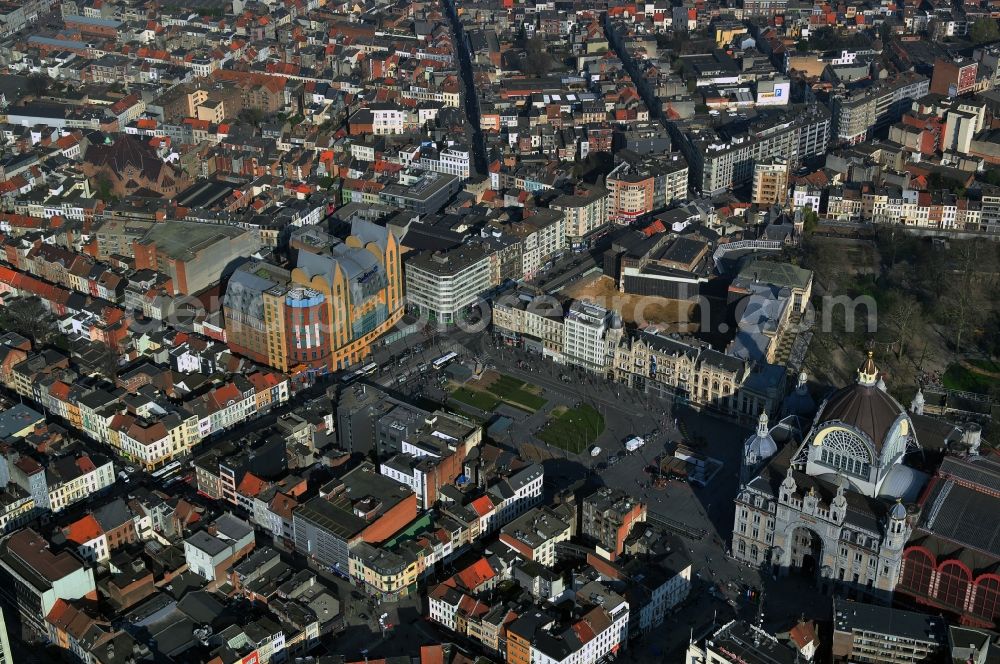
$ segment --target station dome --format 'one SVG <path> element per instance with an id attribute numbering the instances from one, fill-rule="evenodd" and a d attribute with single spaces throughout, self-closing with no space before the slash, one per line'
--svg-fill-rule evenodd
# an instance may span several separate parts
<path id="1" fill-rule="evenodd" d="M 858 371 L 858 377 L 856 382 L 837 391 L 828 399 L 822 409 L 817 428 L 836 422 L 847 425 L 865 434 L 875 447 L 875 451 L 879 454 L 897 428 L 897 421 L 905 417 L 903 436 L 913 430 L 908 415 L 904 407 L 887 392 L 879 386 L 880 375 L 870 351 L 867 360 Z"/>

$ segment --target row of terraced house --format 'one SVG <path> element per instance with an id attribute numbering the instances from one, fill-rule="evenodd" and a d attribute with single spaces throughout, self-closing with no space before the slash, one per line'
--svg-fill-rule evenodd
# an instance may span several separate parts
<path id="1" fill-rule="evenodd" d="M 91 439 L 112 447 L 122 456 L 147 470 L 153 470 L 190 453 L 191 449 L 202 441 L 255 418 L 289 399 L 289 380 L 281 374 L 267 370 L 257 370 L 247 375 L 236 374 L 201 391 L 187 394 L 167 394 L 151 384 L 142 385 L 132 391 L 115 385 L 96 386 L 91 378 L 79 372 L 66 356 L 55 350 L 37 351 L 10 349 L 0 370 L 0 381 L 4 386 L 42 406 L 47 412 L 60 417 Z"/>

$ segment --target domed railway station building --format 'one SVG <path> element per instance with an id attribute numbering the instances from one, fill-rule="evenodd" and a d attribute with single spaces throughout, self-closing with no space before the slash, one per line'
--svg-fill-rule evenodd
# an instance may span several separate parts
<path id="1" fill-rule="evenodd" d="M 745 441 L 736 503 L 731 551 L 734 558 L 778 576 L 798 574 L 812 580 L 822 593 L 888 603 L 900 582 L 919 573 L 909 561 L 916 536 L 926 537 L 927 515 L 921 504 L 932 493 L 939 478 L 934 472 L 946 453 L 978 458 L 978 430 L 968 426 L 966 433 L 949 423 L 922 415 L 916 399 L 911 413 L 889 394 L 871 352 L 852 383 L 823 399 L 811 421 L 800 412 L 787 417 L 772 429 L 765 414 L 761 415 L 756 432 Z M 938 563 L 939 549 L 920 559 L 920 580 Z M 799 401 L 804 403 L 805 376 L 799 380 Z M 975 576 L 968 574 L 961 578 L 972 585 Z"/>

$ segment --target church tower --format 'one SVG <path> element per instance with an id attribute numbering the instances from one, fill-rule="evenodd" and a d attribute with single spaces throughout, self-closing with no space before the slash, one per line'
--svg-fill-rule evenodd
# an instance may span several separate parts
<path id="1" fill-rule="evenodd" d="M 766 412 L 762 411 L 758 419 L 757 431 L 745 441 L 741 463 L 740 481 L 742 487 L 755 477 L 761 466 L 777 452 L 777 445 L 770 433 L 769 420 Z"/>
<path id="2" fill-rule="evenodd" d="M 909 535 L 909 530 L 907 527 L 906 518 L 907 514 L 906 509 L 902 503 L 901 499 L 897 499 L 897 501 L 890 512 L 886 542 L 887 548 L 896 551 L 901 551 L 907 540 Z"/>

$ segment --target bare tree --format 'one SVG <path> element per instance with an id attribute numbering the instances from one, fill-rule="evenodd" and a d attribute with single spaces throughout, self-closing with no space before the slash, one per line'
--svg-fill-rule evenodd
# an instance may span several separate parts
<path id="1" fill-rule="evenodd" d="M 119 369 L 119 356 L 117 350 L 105 345 L 95 367 L 103 375 L 113 380 L 118 377 Z"/>
<path id="2" fill-rule="evenodd" d="M 525 59 L 523 69 L 526 74 L 538 76 L 544 76 L 548 74 L 552 67 L 553 63 L 551 55 L 547 52 L 544 39 L 541 36 L 537 35 L 526 41 L 525 47 Z"/>
<path id="3" fill-rule="evenodd" d="M 809 236 L 803 242 L 803 248 L 804 252 L 803 261 L 804 266 L 816 272 L 816 279 L 827 292 L 837 292 L 840 279 L 844 276 L 843 264 L 843 254 L 842 250 L 834 246 L 827 240 L 813 236 Z"/>
<path id="4" fill-rule="evenodd" d="M 18 298 L 7 302 L 0 310 L 0 329 L 12 331 L 39 342 L 46 342 L 53 332 L 51 315 L 38 298 Z"/>
<path id="5" fill-rule="evenodd" d="M 53 82 L 48 76 L 40 73 L 34 73 L 27 78 L 26 87 L 29 92 L 36 97 L 39 97 L 45 94 L 50 88 Z"/>
<path id="6" fill-rule="evenodd" d="M 236 117 L 252 127 L 255 135 L 259 133 L 262 124 L 266 118 L 266 114 L 261 109 L 254 107 L 246 107 L 241 110 Z"/>
<path id="7" fill-rule="evenodd" d="M 916 330 L 922 326 L 922 306 L 912 295 L 896 292 L 893 297 L 887 311 L 885 320 L 894 338 L 897 359 L 903 357 L 907 346 L 913 337 Z"/>
<path id="8" fill-rule="evenodd" d="M 988 315 L 991 304 L 989 284 L 996 278 L 996 251 L 992 244 L 973 241 L 954 242 L 951 258 L 953 262 L 948 275 L 941 275 L 941 307 L 946 321 L 951 325 L 956 353 L 961 353 L 968 334 Z"/>

